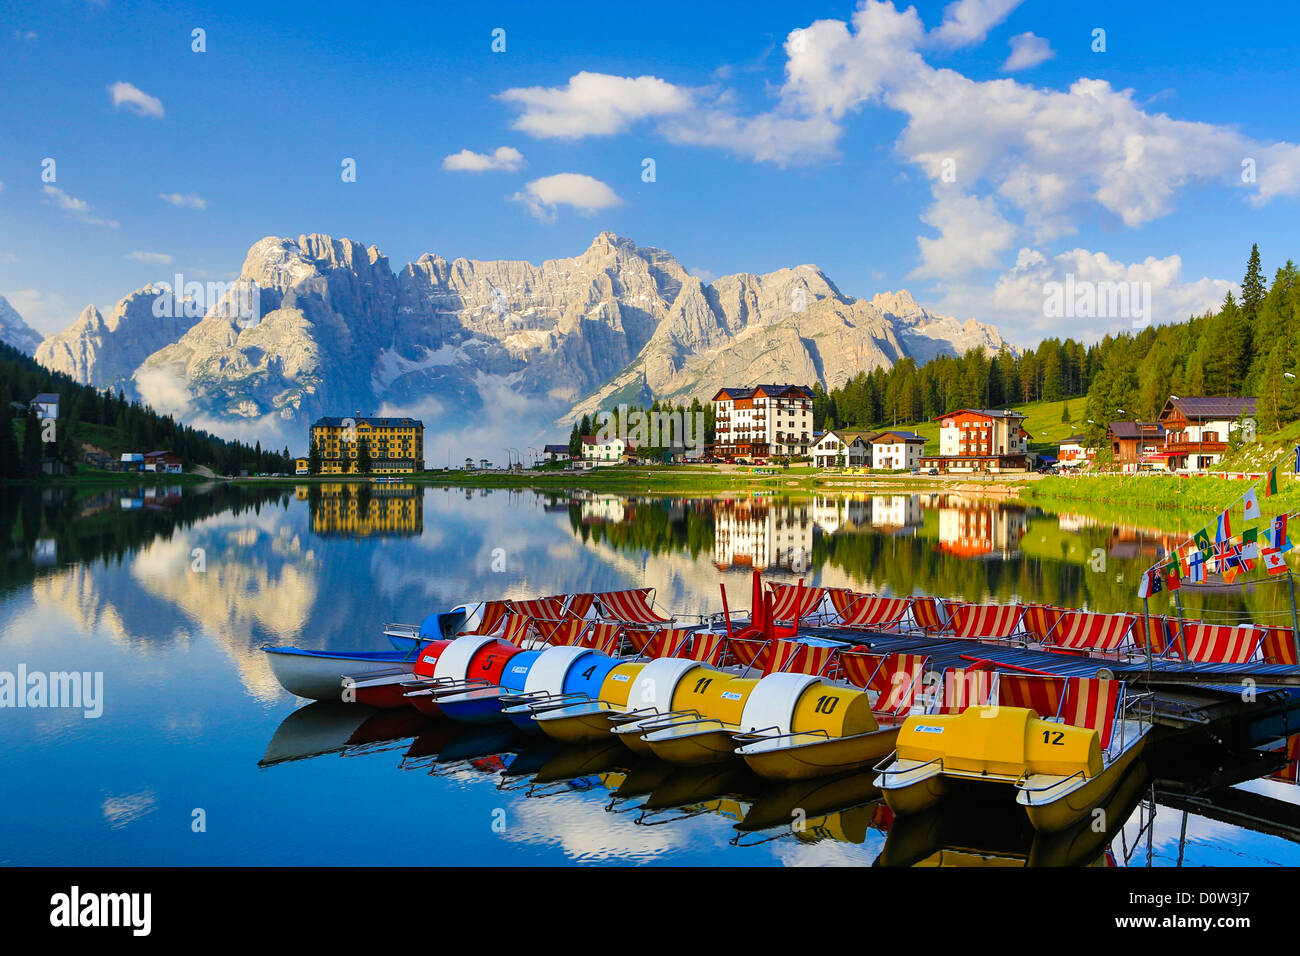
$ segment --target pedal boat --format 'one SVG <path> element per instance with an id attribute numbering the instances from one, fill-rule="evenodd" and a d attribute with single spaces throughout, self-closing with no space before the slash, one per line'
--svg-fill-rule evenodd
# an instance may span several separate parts
<path id="1" fill-rule="evenodd" d="M 409 675 L 413 672 L 417 654 L 417 645 L 412 645 L 408 650 L 378 651 L 347 651 L 315 650 L 292 647 L 264 645 L 261 649 L 265 652 L 273 674 L 284 689 L 295 696 L 316 700 L 342 701 L 342 682 L 345 676 L 368 676 L 404 674 Z"/>
<path id="2" fill-rule="evenodd" d="M 439 708 L 449 718 L 471 722 L 510 720 L 522 729 L 533 730 L 535 726 L 531 719 L 514 719 L 523 716 L 515 708 L 529 707 L 528 715 L 565 704 L 587 700 L 603 681 L 603 676 L 616 665 L 617 661 L 600 652 L 578 646 L 551 646 L 540 650 L 519 652 L 509 656 L 497 673 L 496 684 L 491 682 L 491 675 L 472 665 L 466 674 L 482 677 L 486 684 L 453 694 L 437 694 Z M 510 707 L 513 714 L 504 713 Z"/>
<path id="3" fill-rule="evenodd" d="M 1020 707 L 976 705 L 956 715 L 908 717 L 898 736 L 897 748 L 892 758 L 878 767 L 877 781 L 890 808 L 897 814 L 915 814 L 935 805 L 948 793 L 952 780 L 968 780 L 1011 787 L 1037 832 L 1057 832 L 1079 822 L 1104 801 L 1143 750 L 1150 727 L 1126 718 L 1113 736 L 1110 753 L 1103 753 L 1097 731 L 1039 718 L 1035 711 Z"/>
<path id="4" fill-rule="evenodd" d="M 673 691 L 686 673 L 701 666 L 697 662 L 673 658 L 663 658 L 650 661 L 617 661 L 605 673 L 596 696 L 590 699 L 557 707 L 535 708 L 531 705 L 524 705 L 537 727 L 549 736 L 566 743 L 592 742 L 607 739 L 616 722 L 634 721 L 643 717 L 662 716 L 670 709 Z M 512 707 L 510 717 L 518 716 Z"/>

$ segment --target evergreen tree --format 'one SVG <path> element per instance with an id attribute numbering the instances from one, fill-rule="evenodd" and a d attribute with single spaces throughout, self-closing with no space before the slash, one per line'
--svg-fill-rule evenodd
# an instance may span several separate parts
<path id="1" fill-rule="evenodd" d="M 1064 401 L 1061 419 L 1061 423 L 1071 423 L 1071 414 L 1069 408 L 1069 404 L 1068 399 Z"/>
<path id="2" fill-rule="evenodd" d="M 568 442 L 568 453 L 571 458 L 575 458 L 579 457 L 581 446 L 581 435 L 579 423 L 576 419 L 572 426 Z"/>
<path id="3" fill-rule="evenodd" d="M 1265 285 L 1262 273 L 1258 244 L 1253 244 L 1246 272 L 1242 282 L 1241 291 L 1241 310 L 1245 318 L 1249 321 L 1253 321 L 1257 316 L 1259 307 L 1266 295 Z"/>
<path id="4" fill-rule="evenodd" d="M 369 448 L 369 442 L 364 439 L 358 440 L 357 469 L 361 474 L 368 474 L 371 472 L 373 463 Z"/>
<path id="5" fill-rule="evenodd" d="M 31 478 L 39 477 L 41 473 L 42 443 L 40 432 L 40 422 L 36 415 L 34 409 L 29 409 L 24 425 L 22 448 L 22 471 L 25 476 Z"/>
<path id="6" fill-rule="evenodd" d="M 21 477 L 22 473 L 18 446 L 13 427 L 12 416 L 6 399 L 5 404 L 0 407 L 0 479 L 13 479 Z"/>

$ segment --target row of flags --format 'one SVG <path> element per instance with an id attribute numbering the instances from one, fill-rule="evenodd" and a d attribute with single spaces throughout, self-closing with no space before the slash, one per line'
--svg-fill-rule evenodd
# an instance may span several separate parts
<path id="1" fill-rule="evenodd" d="M 1177 590 L 1185 583 L 1203 583 L 1209 573 L 1220 573 L 1226 583 L 1231 584 L 1240 573 L 1252 571 L 1260 561 L 1270 575 L 1284 574 L 1288 570 L 1283 555 L 1294 547 L 1288 537 L 1288 513 L 1279 514 L 1267 526 L 1244 528 L 1239 537 L 1232 532 L 1235 506 L 1220 513 L 1214 522 L 1198 531 L 1186 542 L 1144 573 L 1139 586 L 1138 596 L 1145 599 L 1163 590 Z M 1243 523 L 1263 519 L 1257 491 L 1253 486 L 1241 497 Z M 1265 498 L 1270 498 L 1278 494 L 1278 465 L 1267 473 L 1264 489 Z M 1300 446 L 1296 446 L 1295 474 L 1300 475 Z"/>

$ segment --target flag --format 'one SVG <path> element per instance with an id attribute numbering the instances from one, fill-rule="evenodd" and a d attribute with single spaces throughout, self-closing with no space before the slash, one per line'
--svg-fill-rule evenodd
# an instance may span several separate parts
<path id="1" fill-rule="evenodd" d="M 1247 490 L 1243 497 L 1244 507 L 1244 519 L 1248 521 L 1261 518 L 1262 516 L 1259 506 L 1256 491 L 1252 488 Z"/>
<path id="2" fill-rule="evenodd" d="M 1250 528 L 1243 531 L 1242 538 L 1243 544 L 1254 544 L 1258 539 L 1258 529 L 1254 528 Z"/>
<path id="3" fill-rule="evenodd" d="M 1239 572 L 1233 568 L 1229 568 L 1224 571 L 1223 576 L 1225 583 L 1229 585 L 1233 584 Z"/>
<path id="4" fill-rule="evenodd" d="M 1188 577 L 1189 583 L 1201 583 L 1204 579 L 1204 559 L 1199 551 L 1192 554 L 1190 561 L 1190 565 Z"/>
<path id="5" fill-rule="evenodd" d="M 1280 553 L 1272 549 L 1264 549 L 1262 553 L 1265 566 L 1270 575 L 1276 575 L 1286 573 L 1287 569 L 1285 562 Z"/>
<path id="6" fill-rule="evenodd" d="M 1151 574 L 1149 570 L 1143 573 L 1138 589 L 1137 596 L 1142 599 L 1147 599 L 1151 593 Z"/>
<path id="7" fill-rule="evenodd" d="M 1249 561 L 1253 561 L 1259 557 L 1259 547 L 1256 541 L 1253 540 L 1243 544 L 1241 553 L 1244 560 Z"/>
<path id="8" fill-rule="evenodd" d="M 1215 539 L 1216 543 L 1220 543 L 1225 542 L 1231 538 L 1231 532 L 1229 512 L 1226 510 L 1219 516 L 1216 528 L 1216 535 Z"/>
<path id="9" fill-rule="evenodd" d="M 1278 493 L 1277 466 L 1274 466 L 1268 473 L 1268 479 L 1265 488 L 1265 493 L 1266 497 L 1272 497 Z"/>
<path id="10" fill-rule="evenodd" d="M 1168 590 L 1173 591 L 1180 589 L 1181 583 L 1176 569 L 1167 572 L 1166 577 L 1166 583 Z"/>
<path id="11" fill-rule="evenodd" d="M 1276 517 L 1273 521 L 1271 527 L 1271 543 L 1273 548 L 1280 551 L 1287 535 L 1287 526 L 1288 518 L 1287 514 L 1283 514 Z"/>
<path id="12" fill-rule="evenodd" d="M 1203 528 L 1194 535 L 1194 540 L 1199 550 L 1203 553 L 1209 551 L 1211 547 L 1211 542 L 1206 528 Z"/>
<path id="13" fill-rule="evenodd" d="M 1294 474 L 1300 475 L 1300 445 L 1297 445 L 1295 449 L 1296 458 L 1294 470 Z"/>

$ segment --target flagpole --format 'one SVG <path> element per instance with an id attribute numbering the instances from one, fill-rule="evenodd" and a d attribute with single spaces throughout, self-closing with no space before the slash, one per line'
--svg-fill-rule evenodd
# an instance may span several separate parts
<path id="1" fill-rule="evenodd" d="M 1297 660 L 1300 660 L 1300 617 L 1297 612 L 1297 604 L 1295 582 L 1295 574 L 1288 569 L 1287 574 L 1288 578 L 1292 617 L 1293 623 L 1293 639 L 1296 646 L 1297 656 Z"/>
<path id="2" fill-rule="evenodd" d="M 1149 596 L 1143 595 L 1143 613 L 1145 618 L 1146 636 L 1147 668 L 1148 688 L 1152 674 L 1153 642 L 1153 636 L 1149 608 Z"/>

